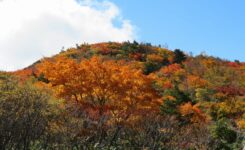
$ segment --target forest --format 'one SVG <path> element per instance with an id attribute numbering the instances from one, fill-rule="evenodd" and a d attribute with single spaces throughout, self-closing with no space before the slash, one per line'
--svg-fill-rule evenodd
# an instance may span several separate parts
<path id="1" fill-rule="evenodd" d="M 133 149 L 156 150 L 242 150 L 245 144 L 245 62 L 225 60 L 220 58 L 209 56 L 204 53 L 194 56 L 179 49 L 172 50 L 159 46 L 154 46 L 149 43 L 140 43 L 135 42 L 109 42 L 93 44 L 84 43 L 60 52 L 52 57 L 46 57 L 21 70 L 9 72 L 0 71 L 0 149 L 37 150 L 116 150 Z"/>

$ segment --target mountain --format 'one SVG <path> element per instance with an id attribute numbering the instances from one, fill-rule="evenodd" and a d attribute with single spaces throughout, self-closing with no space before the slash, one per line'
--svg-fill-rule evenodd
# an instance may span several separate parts
<path id="1" fill-rule="evenodd" d="M 90 44 L 82 44 L 62 51 L 58 54 L 51 57 L 44 58 L 24 69 L 13 72 L 8 75 L 0 72 L 0 99 L 6 106 L 0 105 L 0 116 L 7 121 L 1 134 L 11 135 L 11 138 L 20 137 L 25 133 L 31 138 L 26 138 L 30 146 L 34 146 L 64 149 L 70 148 L 81 149 L 131 149 L 140 149 L 144 148 L 155 149 L 241 149 L 244 141 L 245 117 L 245 63 L 237 60 L 233 62 L 201 54 L 195 57 L 187 54 L 179 49 L 171 50 L 157 46 L 153 46 L 149 43 L 139 43 L 135 41 L 119 43 L 113 42 Z M 11 141 L 18 146 L 23 144 L 22 138 Z M 13 128 L 8 128 L 7 124 L 11 124 L 14 119 L 16 124 L 20 124 L 18 129 L 13 123 Z M 47 103 L 36 103 L 42 101 L 47 98 Z M 22 119 L 30 120 L 30 124 L 24 124 L 28 121 Z M 7 143 L 6 147 L 12 145 Z M 24 105 L 26 101 L 30 103 Z M 9 107 L 13 111 L 8 111 Z M 34 127 L 26 130 L 30 126 Z M 37 116 L 41 118 L 40 122 Z M 19 117 L 20 113 L 23 118 Z M 40 124 L 40 128 L 36 124 Z"/>

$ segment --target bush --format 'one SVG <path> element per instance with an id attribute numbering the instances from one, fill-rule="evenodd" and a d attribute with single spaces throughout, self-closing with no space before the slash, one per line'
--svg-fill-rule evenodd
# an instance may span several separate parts
<path id="1" fill-rule="evenodd" d="M 1 134 L 0 143 L 0 149 L 30 149 L 30 147 L 40 145 L 46 139 L 45 135 L 47 132 L 49 122 L 52 120 L 52 106 L 53 105 L 49 104 L 50 96 L 45 91 L 35 88 L 29 84 L 19 85 L 16 79 L 6 74 L 2 73 L 0 75 L 0 136 Z"/>

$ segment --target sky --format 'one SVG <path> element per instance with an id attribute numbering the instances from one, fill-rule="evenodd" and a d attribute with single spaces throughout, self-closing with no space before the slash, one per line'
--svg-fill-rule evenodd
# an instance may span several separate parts
<path id="1" fill-rule="evenodd" d="M 205 52 L 209 55 L 217 56 L 224 59 L 233 60 L 237 59 L 241 61 L 245 61 L 245 0 L 110 0 L 114 3 L 119 6 L 123 13 L 123 15 L 138 27 L 138 36 L 140 41 L 150 42 L 156 45 L 161 44 L 173 49 L 179 48 L 187 52 L 191 52 L 194 54 L 200 54 L 201 52 Z"/>
<path id="2" fill-rule="evenodd" d="M 187 52 L 191 52 L 195 55 L 205 51 L 206 54 L 216 56 L 224 59 L 245 61 L 245 1 L 241 0 L 177 0 L 77 0 L 0 0 L 0 70 L 5 70 L 9 71 L 23 68 L 31 64 L 42 57 L 57 54 L 63 47 L 68 48 L 83 42 L 91 43 L 111 41 L 116 41 L 120 42 L 129 40 L 130 41 L 136 40 L 140 42 L 152 43 L 154 45 L 161 45 L 172 50 L 178 48 Z"/>

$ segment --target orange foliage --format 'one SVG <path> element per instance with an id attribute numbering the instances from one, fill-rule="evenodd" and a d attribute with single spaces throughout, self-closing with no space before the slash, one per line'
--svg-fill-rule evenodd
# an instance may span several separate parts
<path id="1" fill-rule="evenodd" d="M 215 60 L 211 59 L 206 59 L 202 61 L 202 62 L 206 68 L 210 68 L 214 66 L 216 66 L 216 64 Z"/>
<path id="2" fill-rule="evenodd" d="M 110 53 L 110 50 L 107 45 L 106 45 L 102 43 L 94 45 L 93 44 L 92 48 L 100 52 L 101 54 L 106 55 Z"/>
<path id="3" fill-rule="evenodd" d="M 133 54 L 129 54 L 129 58 L 133 58 L 135 60 L 140 61 L 142 58 L 142 54 L 140 53 L 135 53 Z"/>
<path id="4" fill-rule="evenodd" d="M 105 61 L 98 57 L 94 57 L 89 60 L 83 60 L 79 63 L 73 60 L 64 57 L 60 57 L 53 60 L 45 60 L 39 67 L 39 71 L 42 72 L 56 90 L 58 96 L 64 98 L 68 101 L 74 101 L 81 105 L 83 109 L 94 115 L 96 113 L 98 117 L 102 115 L 111 115 L 119 121 L 130 119 L 131 114 L 138 115 L 142 115 L 142 113 L 147 113 L 148 110 L 153 111 L 159 111 L 158 104 L 159 106 L 158 96 L 151 86 L 152 80 L 149 76 L 143 75 L 141 71 L 134 69 L 129 65 L 122 63 L 124 62 L 109 61 Z"/>
<path id="5" fill-rule="evenodd" d="M 103 55 L 105 55 L 117 53 L 117 52 L 120 48 L 120 43 L 99 43 L 97 44 L 93 44 L 91 45 L 91 49 L 92 49 Z"/>
<path id="6" fill-rule="evenodd" d="M 161 69 L 159 73 L 160 75 L 163 79 L 164 80 L 171 81 L 171 83 L 176 82 L 176 81 L 179 82 L 181 81 L 185 74 L 185 70 L 181 68 L 182 67 L 178 64 L 174 64 L 170 65 Z"/>
<path id="7" fill-rule="evenodd" d="M 206 122 L 207 120 L 205 114 L 198 108 L 198 104 L 193 105 L 189 102 L 187 103 L 186 103 L 180 106 L 179 109 L 180 112 L 182 116 L 191 116 L 191 122 L 194 123 L 199 123 Z"/>
<path id="8" fill-rule="evenodd" d="M 163 84 L 163 89 L 169 89 L 173 88 L 173 84 L 169 81 L 165 81 Z"/>
<path id="9" fill-rule="evenodd" d="M 28 68 L 26 69 L 20 70 L 13 72 L 13 74 L 19 77 L 20 81 L 25 81 L 31 76 L 34 74 L 34 70 L 32 68 Z"/>
<path id="10" fill-rule="evenodd" d="M 163 57 L 159 55 L 155 54 L 149 54 L 151 55 L 147 55 L 147 59 L 148 61 L 161 63 L 163 61 Z"/>
<path id="11" fill-rule="evenodd" d="M 200 78 L 200 77 L 192 75 L 188 75 L 190 76 L 187 76 L 187 81 L 188 85 L 194 88 L 202 88 L 206 86 L 207 85 L 207 81 L 203 79 Z"/>
<path id="12" fill-rule="evenodd" d="M 173 64 L 171 65 L 170 65 L 166 67 L 161 70 L 163 74 L 167 75 L 165 76 L 170 76 L 174 74 L 179 74 L 183 72 L 184 71 L 179 64 Z"/>

